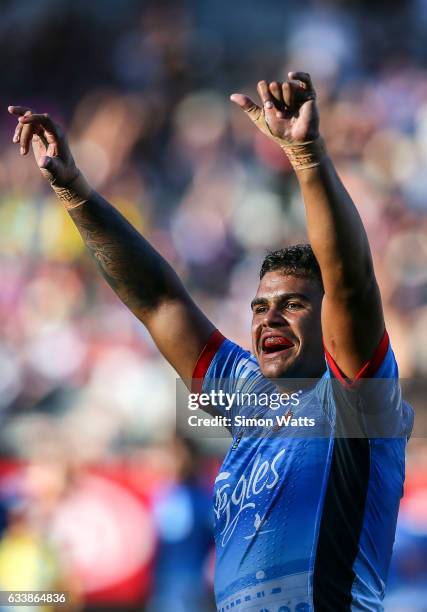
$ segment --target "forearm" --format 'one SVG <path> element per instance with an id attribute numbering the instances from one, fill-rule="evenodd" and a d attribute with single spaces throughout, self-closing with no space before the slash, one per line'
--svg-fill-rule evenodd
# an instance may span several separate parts
<path id="1" fill-rule="evenodd" d="M 346 293 L 359 292 L 369 286 L 374 280 L 372 261 L 368 239 L 360 216 L 353 202 L 341 181 L 329 157 L 325 154 L 318 166 L 296 171 L 305 204 L 309 239 L 319 264 L 326 292 L 342 292 Z"/>
<path id="2" fill-rule="evenodd" d="M 185 292 L 179 279 L 171 267 L 161 256 L 117 210 L 96 192 L 92 192 L 88 201 L 68 211 L 81 235 L 89 252 L 96 263 L 102 275 L 121 299 L 142 321 L 164 301 L 181 297 Z"/>

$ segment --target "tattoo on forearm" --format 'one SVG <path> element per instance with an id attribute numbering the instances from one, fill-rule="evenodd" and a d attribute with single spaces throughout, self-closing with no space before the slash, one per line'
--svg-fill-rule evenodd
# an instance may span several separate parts
<path id="1" fill-rule="evenodd" d="M 180 290 L 180 284 L 172 268 L 120 213 L 96 192 L 87 203 L 70 210 L 70 215 L 77 227 L 90 253 L 104 277 L 126 305 L 134 311 L 141 312 L 155 308 L 163 298 L 175 298 Z"/>

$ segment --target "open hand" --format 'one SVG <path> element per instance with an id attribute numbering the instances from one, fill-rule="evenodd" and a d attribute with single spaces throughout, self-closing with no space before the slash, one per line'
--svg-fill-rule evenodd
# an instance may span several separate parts
<path id="1" fill-rule="evenodd" d="M 18 122 L 13 138 L 13 142 L 20 145 L 20 151 L 23 156 L 27 154 L 31 143 L 36 162 L 42 174 L 54 185 L 67 186 L 76 178 L 79 173 L 73 158 L 66 139 L 61 128 L 51 120 L 48 114 L 37 114 L 27 107 L 19 106 L 9 106 L 7 111 L 18 118 Z"/>
<path id="2" fill-rule="evenodd" d="M 239 93 L 232 94 L 230 99 L 244 110 L 249 117 L 262 132 L 283 146 L 315 140 L 319 135 L 319 115 L 316 103 L 316 94 L 309 74 L 302 72 L 289 72 L 288 76 L 289 80 L 282 84 L 274 81 L 269 84 L 265 81 L 259 81 L 257 88 L 262 104 L 261 108 L 246 95 Z"/>

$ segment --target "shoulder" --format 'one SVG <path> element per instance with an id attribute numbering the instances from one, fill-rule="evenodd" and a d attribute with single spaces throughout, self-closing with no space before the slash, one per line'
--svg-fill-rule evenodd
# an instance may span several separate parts
<path id="1" fill-rule="evenodd" d="M 258 362 L 251 352 L 243 348 L 234 342 L 226 338 L 217 330 L 211 335 L 199 357 L 193 373 L 192 388 L 195 390 L 204 386 L 209 381 L 209 386 L 228 387 L 231 380 L 254 378 L 262 377 Z"/>

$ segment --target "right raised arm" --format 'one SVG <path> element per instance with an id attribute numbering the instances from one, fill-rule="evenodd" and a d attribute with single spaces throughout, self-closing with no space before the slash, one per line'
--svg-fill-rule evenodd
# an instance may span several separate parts
<path id="1" fill-rule="evenodd" d="M 89 251 L 104 277 L 120 298 L 147 328 L 158 348 L 182 378 L 190 380 L 198 357 L 215 328 L 190 297 L 174 270 L 162 257 L 118 211 L 95 191 L 91 190 L 77 168 L 62 130 L 46 115 L 35 114 L 25 107 L 11 106 L 8 111 L 19 118 L 13 141 L 21 147 L 21 154 L 27 154 L 31 142 L 38 166 L 68 210 Z"/>

